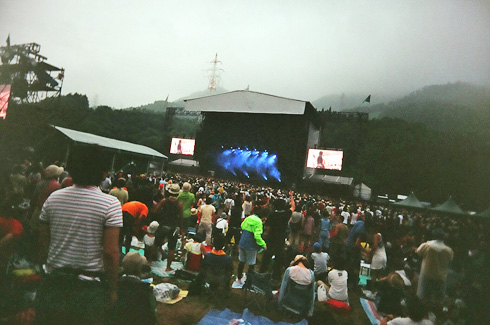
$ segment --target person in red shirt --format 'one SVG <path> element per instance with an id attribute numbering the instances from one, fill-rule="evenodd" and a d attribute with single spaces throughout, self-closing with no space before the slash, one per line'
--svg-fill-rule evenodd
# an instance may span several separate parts
<path id="1" fill-rule="evenodd" d="M 12 255 L 14 249 L 15 243 L 20 237 L 24 231 L 22 224 L 17 220 L 11 217 L 12 211 L 12 206 L 7 205 L 0 208 L 0 214 L 0 274 L 5 275 L 9 260 Z M 4 286 L 3 285 L 4 276 L 0 276 L 0 285 Z"/>
<path id="2" fill-rule="evenodd" d="M 140 227 L 148 215 L 148 208 L 145 204 L 138 201 L 131 201 L 122 205 L 123 219 L 123 226 L 122 230 L 119 235 L 119 243 L 122 248 L 124 242 L 125 251 L 126 255 L 128 253 L 131 246 L 132 235 L 136 235 L 139 239 L 142 234 Z"/>

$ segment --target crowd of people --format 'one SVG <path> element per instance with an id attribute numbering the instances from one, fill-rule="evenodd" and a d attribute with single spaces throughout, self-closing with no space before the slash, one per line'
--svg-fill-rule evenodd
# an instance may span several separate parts
<path id="1" fill-rule="evenodd" d="M 361 287 L 370 290 L 365 293 L 376 301 L 379 312 L 386 316 L 381 323 L 394 324 L 430 324 L 447 316 L 453 310 L 465 311 L 460 315 L 450 315 L 471 323 L 489 287 L 485 269 L 488 264 L 488 230 L 484 223 L 470 218 L 435 215 L 422 211 L 408 211 L 388 205 L 316 195 L 279 188 L 200 176 L 180 175 L 149 176 L 107 172 L 98 160 L 85 158 L 97 156 L 97 148 L 87 148 L 73 153 L 67 171 L 61 166 L 20 165 L 13 168 L 0 219 L 0 268 L 3 280 L 9 260 L 22 241 L 23 253 L 44 268 L 45 275 L 36 297 L 36 319 L 41 323 L 55 323 L 61 320 L 71 323 L 98 323 L 112 306 L 120 306 L 130 290 L 141 291 L 147 297 L 147 287 L 140 285 L 141 268 L 165 257 L 167 271 L 172 272 L 172 264 L 183 252 L 186 270 L 204 273 L 211 268 L 234 274 L 234 284 L 242 285 L 250 272 L 269 273 L 280 288 L 279 307 L 283 305 L 287 282 L 302 285 L 314 284 L 314 300 L 319 288 L 327 295 L 323 299 L 350 304 L 349 294 L 353 292 L 364 294 L 360 287 L 361 263 L 369 265 L 369 281 Z M 129 252 L 135 238 L 144 244 L 144 257 Z M 120 260 L 124 269 L 125 278 L 120 278 Z M 314 312 L 312 304 L 305 314 L 311 316 Z M 75 288 L 68 293 L 66 287 Z"/>

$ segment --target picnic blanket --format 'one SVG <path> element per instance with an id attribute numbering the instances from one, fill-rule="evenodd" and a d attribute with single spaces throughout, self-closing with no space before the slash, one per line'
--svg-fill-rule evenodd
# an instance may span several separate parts
<path id="1" fill-rule="evenodd" d="M 365 312 L 371 323 L 371 324 L 376 325 L 380 323 L 382 319 L 382 318 L 377 311 L 375 304 L 373 301 L 362 298 L 360 298 L 360 302 Z"/>
<path id="2" fill-rule="evenodd" d="M 153 261 L 151 264 L 151 273 L 157 275 L 155 276 L 164 277 L 172 277 L 175 275 L 175 271 L 178 270 L 183 269 L 183 263 L 181 262 L 175 262 L 177 261 L 172 262 L 171 266 L 173 270 L 169 272 L 165 271 L 167 264 L 167 260 L 162 260 L 164 261 Z"/>
<path id="3" fill-rule="evenodd" d="M 263 316 L 259 316 L 255 315 L 247 309 L 244 309 L 242 313 L 237 313 L 233 312 L 228 309 L 221 311 L 216 309 L 212 309 L 201 319 L 198 325 L 226 325 L 235 323 L 240 324 L 263 325 L 288 325 L 293 323 L 275 322 Z M 309 323 L 304 319 L 299 322 L 293 324 L 298 325 L 306 325 Z"/>

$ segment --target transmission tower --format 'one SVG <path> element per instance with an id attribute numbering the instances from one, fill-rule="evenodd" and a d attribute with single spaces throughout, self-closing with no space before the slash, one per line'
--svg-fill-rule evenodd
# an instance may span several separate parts
<path id="1" fill-rule="evenodd" d="M 61 92 L 64 75 L 64 69 L 56 67 L 46 62 L 47 58 L 39 54 L 41 46 L 36 43 L 30 43 L 14 45 L 10 45 L 10 35 L 7 40 L 7 45 L 0 48 L 0 56 L 1 60 L 0 71 L 0 84 L 11 84 L 11 98 L 18 102 L 36 102 L 51 97 L 59 96 Z"/>
<path id="2" fill-rule="evenodd" d="M 218 64 L 222 64 L 222 62 L 218 60 L 217 52 L 214 59 L 214 60 L 210 62 L 212 66 L 208 71 L 210 72 L 209 79 L 208 89 L 211 91 L 215 91 L 216 89 L 217 82 L 220 78 L 220 72 L 225 70 L 218 67 Z"/>

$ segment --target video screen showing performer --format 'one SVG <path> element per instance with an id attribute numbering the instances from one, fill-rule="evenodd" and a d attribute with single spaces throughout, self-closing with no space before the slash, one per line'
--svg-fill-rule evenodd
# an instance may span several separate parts
<path id="1" fill-rule="evenodd" d="M 170 152 L 171 154 L 186 155 L 194 155 L 195 140 L 193 139 L 172 138 Z"/>
<path id="2" fill-rule="evenodd" d="M 308 154 L 307 163 L 306 168 L 314 168 L 334 170 L 342 170 L 343 150 L 329 150 L 313 149 L 309 149 Z"/>

